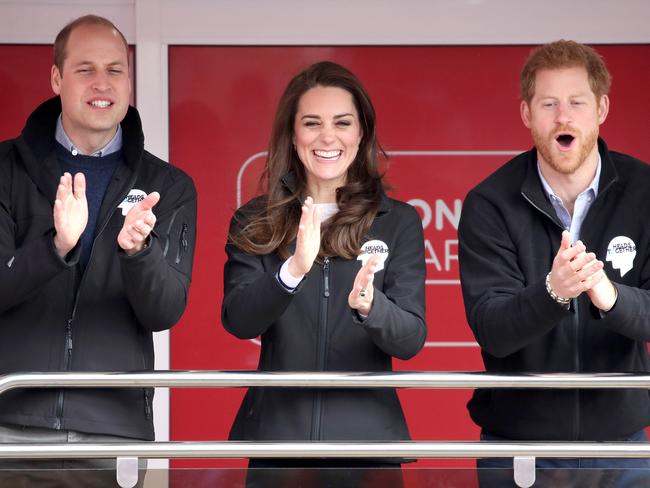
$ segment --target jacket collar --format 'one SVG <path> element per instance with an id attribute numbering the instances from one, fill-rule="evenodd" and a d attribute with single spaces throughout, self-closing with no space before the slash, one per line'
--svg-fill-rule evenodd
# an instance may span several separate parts
<path id="1" fill-rule="evenodd" d="M 42 192 L 53 202 L 60 175 L 60 168 L 54 152 L 56 122 L 61 111 L 61 104 L 60 97 L 56 96 L 42 103 L 29 117 L 21 134 L 16 143 L 26 170 Z M 144 150 L 144 136 L 139 115 L 136 109 L 130 106 L 125 117 L 121 123 L 123 134 L 123 153 L 125 162 L 135 175 L 140 164 Z"/>
<path id="2" fill-rule="evenodd" d="M 296 175 L 293 170 L 281 177 L 281 181 L 286 188 L 295 196 L 297 188 Z M 378 211 L 378 215 L 386 213 L 391 209 L 393 205 L 391 201 L 382 190 L 382 196 L 380 204 Z M 295 198 L 298 198 L 297 194 Z"/>
<path id="3" fill-rule="evenodd" d="M 526 171 L 521 189 L 521 194 L 530 202 L 548 215 L 559 224 L 555 211 L 545 194 L 539 176 L 537 168 L 537 149 L 534 147 L 525 154 Z M 598 190 L 598 197 L 611 186 L 618 181 L 618 174 L 606 144 L 602 138 L 598 138 L 598 148 L 601 158 L 601 172 Z"/>

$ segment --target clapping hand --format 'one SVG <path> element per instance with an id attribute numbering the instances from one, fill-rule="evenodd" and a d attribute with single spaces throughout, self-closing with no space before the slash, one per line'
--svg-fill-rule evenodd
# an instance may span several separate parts
<path id="1" fill-rule="evenodd" d="M 366 263 L 358 272 L 355 278 L 353 286 L 348 298 L 348 303 L 351 308 L 355 309 L 361 314 L 366 316 L 369 315 L 372 306 L 374 295 L 374 288 L 373 284 L 374 278 L 374 274 L 377 270 L 380 260 L 380 256 L 374 255 L 369 258 Z"/>
<path id="2" fill-rule="evenodd" d="M 124 250 L 127 255 L 133 255 L 143 249 L 147 238 L 155 226 L 156 218 L 151 209 L 158 203 L 161 195 L 157 192 L 150 192 L 144 199 L 133 206 L 126 215 L 123 226 L 118 235 L 117 240 L 119 246 Z"/>
<path id="3" fill-rule="evenodd" d="M 320 211 L 314 202 L 312 197 L 306 197 L 302 210 L 296 241 L 296 249 L 294 254 L 288 264 L 288 270 L 291 275 L 297 278 L 303 276 L 309 272 L 320 250 L 320 236 L 321 216 Z"/>
<path id="4" fill-rule="evenodd" d="M 586 251 L 586 246 L 579 240 L 571 247 L 570 235 L 568 231 L 563 231 L 560 247 L 554 259 L 549 279 L 550 286 L 556 295 L 565 298 L 574 298 L 591 288 L 602 278 L 603 273 L 599 273 L 604 266 L 602 261 L 597 260 L 595 254 Z"/>
<path id="5" fill-rule="evenodd" d="M 59 256 L 64 257 L 75 247 L 87 224 L 88 218 L 88 206 L 86 198 L 86 183 L 84 173 L 75 173 L 74 182 L 71 174 L 66 172 L 60 179 L 57 189 L 53 212 L 53 218 L 55 230 L 54 244 Z"/>

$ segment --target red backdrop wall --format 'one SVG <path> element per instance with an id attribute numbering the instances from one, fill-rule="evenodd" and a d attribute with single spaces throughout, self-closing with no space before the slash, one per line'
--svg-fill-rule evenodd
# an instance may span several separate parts
<path id="1" fill-rule="evenodd" d="M 182 325 L 172 330 L 171 366 L 180 369 L 256 369 L 259 348 L 253 341 L 241 341 L 227 334 L 220 325 L 224 248 L 228 223 L 234 209 L 254 194 L 278 98 L 291 77 L 311 63 L 328 58 L 349 67 L 364 83 L 377 109 L 380 141 L 393 156 L 387 176 L 397 198 L 415 202 L 425 221 L 425 238 L 427 242 L 427 347 L 409 362 L 394 361 L 395 370 L 481 370 L 482 364 L 477 346 L 453 347 L 448 342 L 473 342 L 464 314 L 458 280 L 456 226 L 462 200 L 469 188 L 511 157 L 503 153 L 519 152 L 531 146 L 530 136 L 519 119 L 518 74 L 529 47 L 171 47 L 169 51 L 170 135 L 170 159 L 194 176 L 199 192 L 198 242 L 190 304 Z M 611 146 L 650 161 L 647 115 L 650 105 L 648 89 L 650 46 L 608 46 L 600 48 L 614 76 L 610 117 L 602 131 Z M 478 430 L 469 419 L 464 406 L 472 391 L 458 390 L 402 390 L 400 394 L 414 439 L 476 439 Z M 176 390 L 172 392 L 172 438 L 180 440 L 225 439 L 244 390 Z M 468 461 L 427 461 L 418 465 L 470 465 Z"/>
<path id="2" fill-rule="evenodd" d="M 4 140 L 18 135 L 23 127 L 27 117 L 39 103 L 53 95 L 50 85 L 50 68 L 52 64 L 52 46 L 0 45 L 0 102 L 3 108 L 3 115 L 0 119 L 0 140 Z"/>

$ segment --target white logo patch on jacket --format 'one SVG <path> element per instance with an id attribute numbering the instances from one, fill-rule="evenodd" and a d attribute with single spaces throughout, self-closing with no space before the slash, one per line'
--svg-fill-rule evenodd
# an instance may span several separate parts
<path id="1" fill-rule="evenodd" d="M 143 191 L 138 189 L 131 189 L 128 194 L 118 207 L 122 209 L 122 215 L 126 216 L 133 206 L 138 203 L 142 201 L 146 198 L 147 194 Z"/>
<path id="2" fill-rule="evenodd" d="M 606 257 L 606 261 L 611 262 L 614 269 L 620 270 L 621 277 L 622 277 L 633 268 L 633 262 L 636 255 L 636 246 L 633 240 L 626 236 L 617 236 L 612 239 L 608 245 Z"/>
<path id="3" fill-rule="evenodd" d="M 387 244 L 380 240 L 372 240 L 363 244 L 361 248 L 360 253 L 356 260 L 361 260 L 362 266 L 365 266 L 369 259 L 374 255 L 379 255 L 379 262 L 375 272 L 384 269 L 384 263 L 388 257 L 389 251 Z"/>

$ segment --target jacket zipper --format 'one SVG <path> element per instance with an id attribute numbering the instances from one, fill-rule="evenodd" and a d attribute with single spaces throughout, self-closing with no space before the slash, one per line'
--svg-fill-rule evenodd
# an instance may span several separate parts
<path id="1" fill-rule="evenodd" d="M 66 372 L 69 370 L 73 351 L 73 345 L 72 326 L 76 312 L 80 285 L 80 283 L 73 294 L 73 304 L 71 314 L 66 322 L 64 338 L 64 358 L 63 371 Z M 58 392 L 58 396 L 56 406 L 56 411 L 54 429 L 58 430 L 62 429 L 62 422 L 65 397 L 65 390 L 61 388 Z M 77 281 L 78 267 L 73 270 L 73 283 Z M 81 281 L 83 281 L 83 277 L 82 275 Z"/>
<path id="2" fill-rule="evenodd" d="M 65 333 L 64 367 L 63 371 L 66 372 L 69 370 L 73 351 L 73 340 L 72 327 L 76 313 L 80 292 L 87 275 L 92 264 L 92 259 L 95 247 L 95 243 L 105 229 L 112 216 L 115 212 L 115 207 L 103 222 L 101 227 L 95 236 L 86 268 L 74 293 L 74 300 L 71 315 L 66 324 Z M 56 416 L 54 424 L 54 428 L 59 431 L 62 427 L 65 390 L 61 389 L 58 394 L 56 409 Z M 126 194 L 121 197 L 120 201 L 125 198 Z M 79 271 L 75 270 L 75 275 Z"/>
<path id="3" fill-rule="evenodd" d="M 180 264 L 183 256 L 187 250 L 188 246 L 187 234 L 188 228 L 188 224 L 183 222 L 182 229 L 180 235 L 178 248 L 177 251 L 177 255 L 175 261 L 176 264 Z"/>
<path id="4" fill-rule="evenodd" d="M 150 400 L 148 393 L 147 388 L 142 388 L 144 399 L 144 409 L 145 417 L 148 421 L 152 416 L 152 408 Z M 143 371 L 146 371 L 147 369 L 145 357 L 143 352 L 142 359 Z"/>
<path id="5" fill-rule="evenodd" d="M 327 330 L 328 314 L 328 305 L 330 294 L 329 282 L 330 270 L 330 257 L 325 257 L 323 263 L 323 291 L 320 304 L 317 345 L 317 371 L 324 371 L 326 364 Z M 322 395 L 320 390 L 317 390 L 314 403 L 314 412 L 312 422 L 311 440 L 320 440 L 321 436 L 322 406 Z"/>
<path id="6" fill-rule="evenodd" d="M 541 213 L 546 216 L 557 226 L 562 230 L 565 230 L 563 226 L 558 223 L 555 219 L 555 218 L 535 204 L 524 192 L 521 192 L 521 195 L 537 210 Z"/>
<path id="7" fill-rule="evenodd" d="M 163 256 L 167 256 L 169 249 L 172 237 L 172 230 L 177 216 L 180 210 L 181 210 L 185 207 L 183 205 L 182 207 L 175 209 L 171 216 L 169 224 L 167 230 L 166 228 L 165 241 L 163 247 Z M 177 256 L 178 258 L 178 251 Z"/>
<path id="8" fill-rule="evenodd" d="M 575 345 L 574 366 L 576 373 L 580 373 L 581 369 L 580 348 L 579 346 L 580 336 L 578 300 L 579 299 L 575 298 L 572 300 L 574 308 L 574 319 L 575 325 L 574 329 L 575 333 Z M 580 415 L 580 411 L 581 397 L 579 389 L 575 389 L 574 392 L 576 402 L 575 405 L 575 417 L 574 440 L 580 440 L 580 424 L 581 420 Z"/>
<path id="9" fill-rule="evenodd" d="M 580 349 L 579 345 L 580 335 L 580 326 L 578 304 L 578 299 L 574 298 L 572 301 L 572 305 L 574 308 L 574 316 L 573 320 L 574 324 L 574 368 L 576 373 L 580 373 Z M 574 389 L 575 406 L 574 413 L 574 440 L 578 440 L 580 435 L 580 424 L 581 420 L 580 411 L 581 397 L 579 389 Z M 551 219 L 553 222 L 564 230 L 564 228 L 558 225 L 556 221 L 546 212 L 540 208 L 527 197 L 525 193 L 522 192 L 523 197 L 536 209 Z M 601 195 L 611 184 L 611 183 L 598 194 Z"/>
<path id="10" fill-rule="evenodd" d="M 581 359 L 579 343 L 580 337 L 579 303 L 577 298 L 572 300 L 575 313 L 574 317 L 575 325 L 575 361 L 574 365 L 577 373 L 581 373 Z M 581 407 L 581 393 L 579 389 L 574 389 L 575 394 L 576 404 L 574 419 L 575 421 L 574 436 L 574 440 L 580 440 L 582 435 L 580 409 Z M 614 179 L 607 184 L 598 194 L 592 203 L 589 209 L 590 210 L 593 205 L 598 198 L 603 198 L 602 195 L 612 186 L 616 179 Z M 582 223 L 586 222 L 589 211 L 588 211 Z"/>
<path id="11" fill-rule="evenodd" d="M 72 318 L 67 320 L 65 331 L 64 371 L 68 371 L 72 354 L 72 349 L 73 345 L 72 338 Z M 61 389 L 58 393 L 55 424 L 54 425 L 54 429 L 59 430 L 62 428 L 62 418 L 64 403 L 64 398 L 65 390 Z"/>

